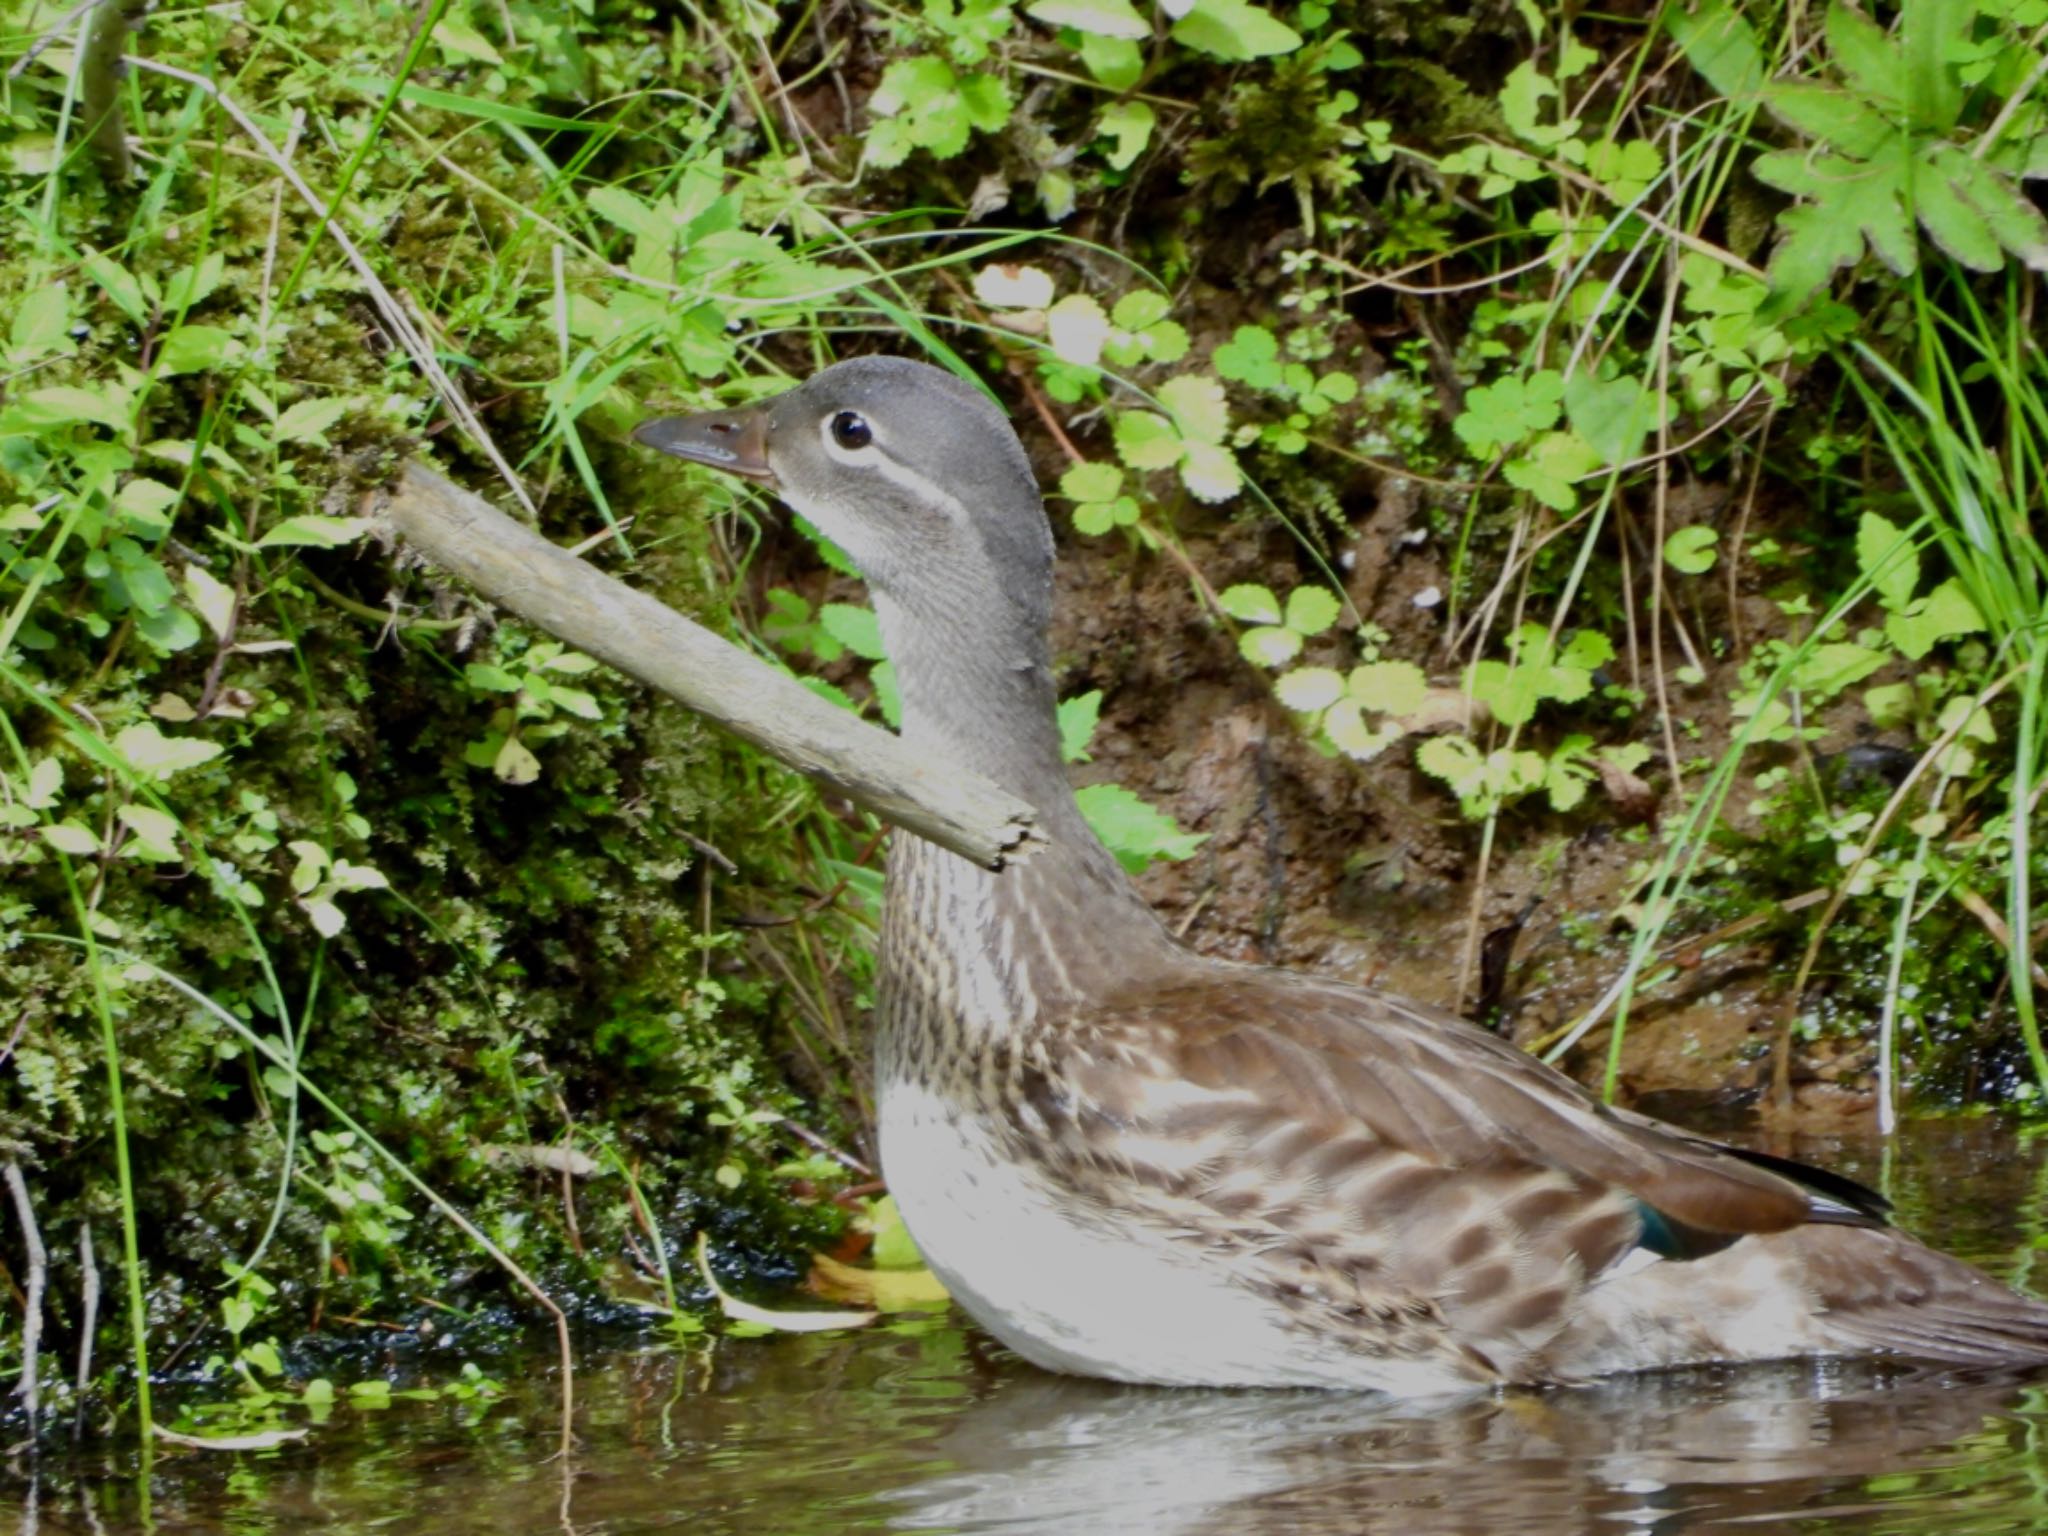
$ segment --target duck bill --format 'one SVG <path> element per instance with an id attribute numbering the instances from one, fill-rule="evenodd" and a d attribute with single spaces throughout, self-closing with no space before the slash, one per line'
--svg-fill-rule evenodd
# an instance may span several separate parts
<path id="1" fill-rule="evenodd" d="M 710 411 L 688 416 L 658 418 L 643 423 L 632 432 L 634 440 L 668 454 L 750 480 L 772 484 L 775 478 L 766 455 L 767 416 L 763 410 Z"/>

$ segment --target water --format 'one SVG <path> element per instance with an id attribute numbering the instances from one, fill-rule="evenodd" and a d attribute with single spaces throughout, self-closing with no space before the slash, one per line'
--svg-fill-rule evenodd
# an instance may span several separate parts
<path id="1" fill-rule="evenodd" d="M 539 1366 L 494 1404 L 401 1403 L 376 1411 L 341 1408 L 305 1441 L 258 1453 L 160 1452 L 144 1492 L 118 1455 L 44 1463 L 34 1484 L 0 1481 L 0 1529 L 36 1536 L 82 1533 L 359 1533 L 789 1536 L 898 1531 L 1157 1536 L 1434 1536 L 1438 1533 L 1906 1532 L 1987 1536 L 2048 1531 L 2048 1384 L 1841 1364 L 1694 1372 L 1419 1408 L 1354 1397 L 1289 1393 L 1194 1393 L 1118 1388 L 1042 1375 L 950 1320 L 912 1320 L 869 1333 L 724 1341 L 696 1353 L 649 1350 L 586 1360 L 577 1374 L 579 1446 L 558 1461 L 554 1376 Z M 1889 1186 L 1908 1225 L 2010 1280 L 2027 1281 L 2048 1216 L 2048 1161 L 1984 1121 L 1915 1127 L 1885 1165 L 1869 1147 L 1807 1145 L 1800 1152 Z"/>

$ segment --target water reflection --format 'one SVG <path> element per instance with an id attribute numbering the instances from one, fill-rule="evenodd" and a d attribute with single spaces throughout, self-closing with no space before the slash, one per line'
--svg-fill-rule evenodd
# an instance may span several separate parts
<path id="1" fill-rule="evenodd" d="M 402 1402 L 382 1411 L 344 1409 L 305 1441 L 247 1455 L 162 1452 L 145 1482 L 117 1453 L 0 1466 L 0 1531 L 32 1536 L 157 1533 L 419 1532 L 450 1536 L 559 1531 L 595 1536 L 674 1531 L 699 1536 L 801 1536 L 847 1532 L 1009 1532 L 1040 1536 L 1221 1536 L 1732 1531 L 2015 1533 L 2048 1530 L 2048 1397 L 2024 1382 L 1835 1364 L 1706 1371 L 1426 1406 L 1297 1393 L 1192 1393 L 1120 1388 L 1041 1375 L 945 1320 L 856 1335 L 731 1341 L 692 1356 L 651 1349 L 589 1361 L 579 1373 L 579 1450 L 555 1462 L 554 1385 L 540 1369 L 495 1405 Z M 1914 1226 L 2011 1279 L 2034 1258 L 2042 1208 L 2042 1152 L 1979 1126 L 1923 1128 L 1897 1151 L 1888 1182 Z M 1888 1171 L 1868 1160 L 1855 1170 L 1874 1180 Z"/>

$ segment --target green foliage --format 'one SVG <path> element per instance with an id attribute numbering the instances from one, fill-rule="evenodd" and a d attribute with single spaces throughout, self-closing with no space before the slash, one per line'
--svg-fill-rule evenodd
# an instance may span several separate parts
<path id="1" fill-rule="evenodd" d="M 1999 34 L 2018 20 L 1967 3 L 1926 3 L 1908 7 L 1896 38 L 1842 0 L 1831 0 L 1823 28 L 1837 79 L 1774 81 L 1761 94 L 1773 113 L 1810 144 L 1761 156 L 1754 167 L 1758 178 L 1802 200 L 1778 216 L 1784 237 L 1771 259 L 1772 289 L 1785 308 L 1804 303 L 1839 269 L 1869 250 L 1901 276 L 1914 272 L 1919 261 L 1914 221 L 1951 260 L 1982 271 L 1998 271 L 2010 255 L 2037 269 L 2048 269 L 2048 222 L 2013 182 L 2036 168 L 2038 151 L 2048 139 L 2038 118 L 2019 133 L 1978 139 L 1967 117 L 1986 120 L 1989 103 L 2004 99 L 1993 88 L 1970 113 L 1975 87 L 2012 73 L 1991 63 L 2009 44 Z"/>
<path id="2" fill-rule="evenodd" d="M 1129 873 L 1139 874 L 1158 860 L 1182 861 L 1192 856 L 1208 835 L 1185 833 L 1170 815 L 1121 785 L 1102 783 L 1080 787 L 1075 796 L 1090 827 Z M 1062 759 L 1070 764 L 1089 761 L 1088 747 L 1098 727 L 1102 695 L 1099 689 L 1060 702 L 1059 713 Z"/>

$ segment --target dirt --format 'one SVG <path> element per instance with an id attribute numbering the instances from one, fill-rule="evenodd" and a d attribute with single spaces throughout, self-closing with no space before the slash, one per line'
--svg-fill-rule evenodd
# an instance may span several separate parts
<path id="1" fill-rule="evenodd" d="M 1461 997 L 1459 971 L 1469 936 L 1508 927 L 1529 909 L 1493 1024 L 1524 1045 L 1552 1037 L 1595 1002 L 1620 971 L 1628 937 L 1615 912 L 1631 895 L 1649 846 L 1628 836 L 1634 821 L 1596 792 L 1572 819 L 1521 809 L 1504 818 L 1475 904 L 1481 838 L 1442 787 L 1420 773 L 1405 742 L 1368 764 L 1318 753 L 1272 696 L 1269 677 L 1240 658 L 1229 631 L 1212 621 L 1180 565 L 1112 538 L 1087 540 L 1062 529 L 1054 639 L 1062 696 L 1101 687 L 1105 698 L 1093 761 L 1077 771 L 1082 782 L 1114 778 L 1170 811 L 1184 828 L 1208 836 L 1194 859 L 1153 865 L 1139 883 L 1169 924 L 1198 950 L 1234 959 L 1312 968 L 1466 1012 L 1478 983 L 1476 958 Z M 1620 1060 L 1622 1100 L 1687 1105 L 1697 1115 L 1753 1106 L 1769 1128 L 1839 1129 L 1871 1115 L 1868 1063 L 1837 1056 L 1835 1042 L 1796 1043 L 1789 1105 L 1768 1094 L 1770 1054 L 1786 1016 L 1780 940 L 1767 933 L 1705 959 L 1680 952 L 1681 977 L 1634 1005 Z M 1442 606 L 1418 606 L 1417 594 L 1449 588 L 1445 547 L 1430 534 L 1414 500 L 1397 486 L 1366 506 L 1336 558 L 1356 610 L 1393 636 L 1387 653 L 1420 662 L 1438 684 L 1455 684 L 1456 668 L 1444 654 Z M 1283 530 L 1247 521 L 1207 525 L 1184 537 L 1187 558 L 1214 590 L 1251 580 L 1283 592 L 1300 580 L 1297 542 Z M 1706 733 L 1693 748 L 1717 752 L 1728 722 L 1698 704 L 1727 698 L 1733 668 L 1715 668 L 1690 702 Z M 1567 1064 L 1588 1082 L 1604 1073 L 1609 1032 L 1590 1034 Z M 1303 660 L 1347 664 L 1347 637 L 1314 643 Z M 1776 611 L 1760 601 L 1743 605 L 1752 633 Z"/>

